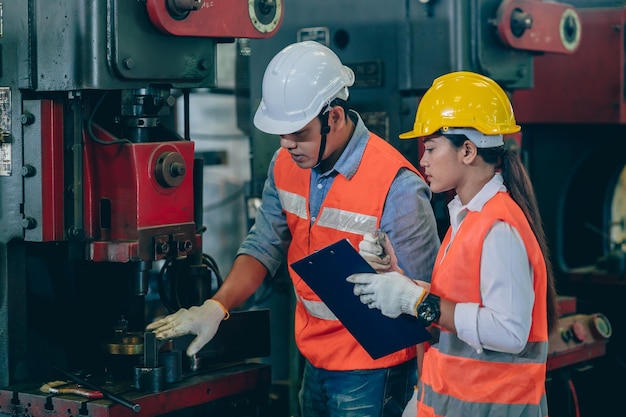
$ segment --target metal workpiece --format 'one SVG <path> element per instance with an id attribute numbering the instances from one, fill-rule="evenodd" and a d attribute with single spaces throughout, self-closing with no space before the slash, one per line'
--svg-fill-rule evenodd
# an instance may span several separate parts
<path id="1" fill-rule="evenodd" d="M 155 392 L 159 392 L 163 390 L 165 385 L 165 367 L 160 365 L 158 352 L 159 346 L 154 333 L 150 332 L 145 332 L 144 337 L 143 360 L 140 365 L 135 366 L 134 371 L 134 387 L 140 391 Z"/>
<path id="2" fill-rule="evenodd" d="M 107 352 L 116 357 L 137 357 L 133 380 L 110 380 L 97 375 L 82 376 L 53 365 L 54 377 L 68 379 L 88 389 L 103 393 L 103 398 L 85 399 L 76 395 L 43 393 L 26 383 L 0 390 L 0 413 L 9 412 L 14 415 L 45 416 L 61 410 L 73 410 L 74 415 L 105 416 L 115 417 L 137 415 L 166 415 L 171 412 L 200 407 L 227 415 L 261 415 L 267 406 L 269 385 L 271 381 L 270 366 L 255 362 L 254 358 L 266 356 L 269 352 L 269 315 L 267 310 L 232 312 L 231 318 L 220 328 L 216 337 L 193 358 L 184 358 L 181 350 L 174 347 L 180 342 L 184 344 L 186 340 L 158 341 L 153 333 L 125 333 L 126 324 L 121 322 L 116 343 L 107 343 Z"/>

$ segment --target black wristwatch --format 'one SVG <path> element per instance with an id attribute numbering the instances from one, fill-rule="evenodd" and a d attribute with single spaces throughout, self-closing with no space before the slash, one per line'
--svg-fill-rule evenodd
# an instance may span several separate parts
<path id="1" fill-rule="evenodd" d="M 428 294 L 422 303 L 419 304 L 416 310 L 418 321 L 419 319 L 420 323 L 426 327 L 435 322 L 439 320 L 440 316 L 440 298 L 432 294 Z"/>

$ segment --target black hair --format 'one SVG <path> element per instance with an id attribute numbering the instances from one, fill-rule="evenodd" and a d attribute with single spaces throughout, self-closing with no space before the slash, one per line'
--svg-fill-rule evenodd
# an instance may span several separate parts
<path id="1" fill-rule="evenodd" d="M 534 189 L 529 176 L 518 154 L 502 145 L 494 148 L 477 148 L 477 153 L 487 163 L 495 166 L 501 171 L 504 182 L 511 197 L 522 210 L 539 244 L 544 257 L 547 273 L 547 309 L 548 331 L 554 330 L 558 320 L 557 296 L 553 270 L 549 255 L 547 242 Z M 454 147 L 459 148 L 469 139 L 463 134 L 445 134 L 444 136 L 449 139 Z"/>

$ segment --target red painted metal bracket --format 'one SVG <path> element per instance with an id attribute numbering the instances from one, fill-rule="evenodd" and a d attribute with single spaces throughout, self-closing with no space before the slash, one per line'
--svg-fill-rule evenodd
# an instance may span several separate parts
<path id="1" fill-rule="evenodd" d="M 496 24 L 500 38 L 504 44 L 516 49 L 545 52 L 568 54 L 573 53 L 579 46 L 582 33 L 580 20 L 577 12 L 571 5 L 554 2 L 546 2 L 539 0 L 504 0 L 500 5 L 497 13 Z"/>
<path id="2" fill-rule="evenodd" d="M 176 36 L 228 38 L 266 38 L 272 36 L 279 28 L 283 18 L 283 0 L 278 0 L 268 3 L 263 0 L 234 1 L 230 0 L 203 0 L 199 9 L 190 11 L 185 16 L 175 16 L 169 11 L 165 0 L 146 0 L 146 6 L 149 17 L 153 24 L 163 33 Z"/>

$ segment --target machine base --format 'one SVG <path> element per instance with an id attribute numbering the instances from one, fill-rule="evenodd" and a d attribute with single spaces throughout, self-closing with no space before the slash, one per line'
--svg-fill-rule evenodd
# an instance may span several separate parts
<path id="1" fill-rule="evenodd" d="M 74 395 L 62 395 L 46 394 L 39 391 L 40 386 L 13 386 L 0 390 L 0 415 L 39 417 L 47 417 L 58 415 L 101 417 L 160 416 L 174 415 L 182 416 L 187 409 L 191 415 L 195 415 L 199 408 L 205 407 L 213 415 L 226 415 L 234 417 L 259 417 L 264 415 L 267 408 L 271 378 L 270 366 L 256 363 L 244 363 L 227 366 L 205 373 L 186 376 L 179 382 L 158 393 L 143 393 L 134 389 L 131 382 L 105 388 L 110 392 L 132 404 L 139 405 L 137 413 L 129 407 L 107 399 L 91 400 Z"/>

